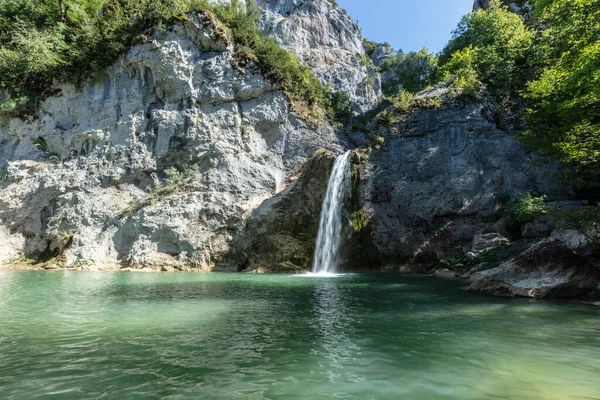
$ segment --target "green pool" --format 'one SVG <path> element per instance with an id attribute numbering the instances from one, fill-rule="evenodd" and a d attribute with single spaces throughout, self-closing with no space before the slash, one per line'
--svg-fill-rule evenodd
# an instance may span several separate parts
<path id="1" fill-rule="evenodd" d="M 600 399 L 600 307 L 580 302 L 549 302 L 476 296 L 463 291 L 463 283 L 423 277 L 353 275 L 329 278 L 266 275 L 212 274 L 37 272 L 0 271 L 0 399 L 378 399 Z"/>

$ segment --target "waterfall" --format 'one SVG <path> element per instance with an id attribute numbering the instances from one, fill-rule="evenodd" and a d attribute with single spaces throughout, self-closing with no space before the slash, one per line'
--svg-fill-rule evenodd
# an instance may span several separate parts
<path id="1" fill-rule="evenodd" d="M 345 218 L 343 208 L 344 200 L 350 181 L 350 159 L 351 152 L 349 151 L 336 158 L 328 184 L 326 195 L 323 202 L 314 258 L 313 273 L 322 274 L 330 274 L 338 272 L 339 256 L 339 252 L 343 233 L 343 229 L 348 220 Z"/>

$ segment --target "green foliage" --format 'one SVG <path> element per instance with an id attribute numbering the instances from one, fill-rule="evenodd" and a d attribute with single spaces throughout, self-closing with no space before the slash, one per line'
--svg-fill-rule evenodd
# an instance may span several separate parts
<path id="1" fill-rule="evenodd" d="M 364 210 L 361 209 L 361 210 L 353 212 L 352 217 L 353 230 L 356 233 L 362 232 L 367 226 L 369 222 L 369 219 Z"/>
<path id="2" fill-rule="evenodd" d="M 410 107 L 412 103 L 414 95 L 410 92 L 406 90 L 402 89 L 398 95 L 393 98 L 393 103 L 396 110 L 401 111 L 407 111 Z"/>
<path id="3" fill-rule="evenodd" d="M 327 98 L 328 101 L 327 106 L 327 111 L 329 119 L 343 124 L 349 122 L 352 117 L 351 104 L 350 97 L 347 92 L 342 91 L 332 92 L 328 89 Z"/>
<path id="4" fill-rule="evenodd" d="M 447 63 L 439 69 L 439 74 L 442 80 L 450 81 L 452 87 L 462 90 L 465 95 L 473 95 L 479 92 L 480 89 L 476 71 L 474 65 L 475 62 L 474 57 L 473 45 L 470 45 L 462 50 L 458 50 L 453 53 Z"/>
<path id="5" fill-rule="evenodd" d="M 12 99 L 0 105 L 0 113 L 6 115 L 30 112 L 37 100 L 51 95 L 51 85 L 54 79 L 78 83 L 93 73 L 99 73 L 130 48 L 143 33 L 156 26 L 168 27 L 172 23 L 185 18 L 179 16 L 193 9 L 212 11 L 230 30 L 237 47 L 236 52 L 254 58 L 264 74 L 284 88 L 293 104 L 308 117 L 318 118 L 326 102 L 321 85 L 309 68 L 298 62 L 294 55 L 278 46 L 275 41 L 262 35 L 258 25 L 258 9 L 253 1 L 248 1 L 246 7 L 238 0 L 232 0 L 230 4 L 209 4 L 207 0 L 60 0 L 52 1 L 22 0 L 6 0 L 0 3 L 0 88 L 8 89 Z"/>
<path id="6" fill-rule="evenodd" d="M 540 13 L 540 17 L 547 29 L 541 34 L 535 60 L 543 66 L 539 78 L 528 83 L 525 97 L 533 103 L 527 113 L 527 120 L 530 130 L 523 135 L 524 141 L 553 155 L 559 160 L 573 165 L 567 180 L 581 187 L 599 188 L 600 184 L 600 76 L 600 36 L 600 2 L 593 0 L 554 0 L 546 5 Z"/>
<path id="7" fill-rule="evenodd" d="M 547 212 L 547 208 L 544 203 L 546 196 L 535 197 L 529 192 L 524 192 L 511 199 L 508 203 L 506 209 L 507 222 L 512 225 L 519 225 L 528 223 L 533 221 L 537 216 L 545 214 Z"/>
<path id="8" fill-rule="evenodd" d="M 473 72 L 489 87 L 494 95 L 501 97 L 516 94 L 523 86 L 526 81 L 525 58 L 533 42 L 534 36 L 534 31 L 526 26 L 522 18 L 509 10 L 498 0 L 492 0 L 489 10 L 481 9 L 465 16 L 461 21 L 453 34 L 453 38 L 443 50 L 440 56 L 439 61 L 444 75 L 453 74 L 463 75 L 464 79 L 472 79 Z"/>
<path id="9" fill-rule="evenodd" d="M 365 54 L 359 54 L 359 58 L 362 66 L 366 67 L 372 64 L 372 61 L 369 55 Z"/>
<path id="10" fill-rule="evenodd" d="M 390 127 L 400 122 L 400 120 L 396 114 L 394 109 L 392 108 L 388 108 L 388 109 L 381 111 L 376 117 L 376 121 L 378 125 L 386 127 Z"/>
<path id="11" fill-rule="evenodd" d="M 395 73 L 395 77 L 383 88 L 386 95 L 394 95 L 398 85 L 402 85 L 403 89 L 407 90 L 414 93 L 418 92 L 433 84 L 436 79 L 437 61 L 436 57 L 425 48 L 417 52 L 411 52 L 405 55 L 400 52 L 394 57 L 385 61 L 380 68 L 383 71 L 394 69 Z"/>
<path id="12" fill-rule="evenodd" d="M 439 56 L 439 75 L 442 80 L 453 77 L 452 86 L 464 88 L 464 93 L 475 95 L 478 91 L 476 80 L 481 80 L 502 103 L 515 105 L 518 112 L 524 105 L 527 130 L 519 135 L 531 148 L 542 150 L 568 165 L 563 179 L 591 195 L 600 193 L 600 73 L 600 3 L 596 0 L 535 0 L 532 27 L 527 27 L 521 17 L 511 12 L 497 0 L 493 0 L 488 10 L 479 10 L 464 17 L 456 30 L 452 39 Z"/>
<path id="13" fill-rule="evenodd" d="M 363 39 L 363 43 L 365 48 L 366 54 L 369 56 L 371 56 L 379 45 L 378 43 L 372 41 L 366 40 L 368 39 Z"/>

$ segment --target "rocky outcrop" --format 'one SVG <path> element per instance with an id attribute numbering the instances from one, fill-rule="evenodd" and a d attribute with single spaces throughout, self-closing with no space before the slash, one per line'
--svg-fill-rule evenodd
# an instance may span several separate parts
<path id="1" fill-rule="evenodd" d="M 475 11 L 479 9 L 483 9 L 486 10 L 489 8 L 490 4 L 490 0 L 475 0 L 474 3 L 473 7 L 473 11 Z"/>
<path id="2" fill-rule="evenodd" d="M 358 114 L 368 111 L 375 106 L 382 97 L 380 76 L 366 54 L 360 27 L 357 23 L 351 20 L 341 8 L 330 1 L 316 0 L 261 0 L 256 2 L 261 9 L 261 25 L 263 32 L 276 38 L 280 45 L 296 54 L 299 59 L 310 66 L 324 85 L 331 85 L 331 90 L 346 92 L 350 97 L 353 111 Z"/>
<path id="3" fill-rule="evenodd" d="M 468 288 L 472 292 L 477 292 L 543 299 L 580 297 L 593 291 L 597 288 L 598 280 L 598 271 L 582 257 L 571 250 L 560 241 L 549 239 L 535 245 L 520 255 L 496 268 L 478 273 L 478 279 Z"/>
<path id="4" fill-rule="evenodd" d="M 547 194 L 550 200 L 567 198 L 572 194 L 570 188 L 558 183 L 558 166 L 536 162 L 536 155 L 529 152 L 510 134 L 498 129 L 496 106 L 482 91 L 477 98 L 464 96 L 449 88 L 441 86 L 415 98 L 409 111 L 390 111 L 393 123 L 387 128 L 379 128 L 381 146 L 376 146 L 365 160 L 361 191 L 361 201 L 364 214 L 369 216 L 370 239 L 386 263 L 399 264 L 407 262 L 417 256 L 433 267 L 437 259 L 460 252 L 468 252 L 474 235 L 493 225 L 500 217 L 499 212 L 505 199 L 512 194 L 531 190 Z"/>
<path id="5" fill-rule="evenodd" d="M 302 272 L 310 269 L 316 242 L 323 199 L 325 195 L 331 171 L 335 157 L 331 153 L 319 151 L 307 164 L 300 175 L 283 191 L 273 198 L 266 200 L 257 208 L 252 213 L 243 232 L 234 240 L 230 258 L 231 263 L 235 263 L 240 271 L 281 272 Z"/>
<path id="6" fill-rule="evenodd" d="M 502 2 L 513 12 L 517 14 L 522 16 L 525 20 L 527 22 L 531 20 L 533 16 L 533 5 L 529 2 L 525 0 L 503 0 Z M 474 0 L 473 11 L 481 9 L 487 10 L 490 6 L 491 2 L 490 0 Z"/>
<path id="7" fill-rule="evenodd" d="M 377 46 L 371 55 L 371 59 L 373 60 L 373 64 L 377 67 L 381 66 L 384 62 L 392 58 L 396 55 L 395 51 L 389 45 L 386 44 Z"/>
<path id="8" fill-rule="evenodd" d="M 135 46 L 99 79 L 85 82 L 80 89 L 70 85 L 58 85 L 59 95 L 44 101 L 36 118 L 25 120 L 13 119 L 0 125 L 0 169 L 2 178 L 0 192 L 0 260 L 20 254 L 52 255 L 66 245 L 70 246 L 65 253 L 67 264 L 122 265 L 146 266 L 159 265 L 208 269 L 223 261 L 233 237 L 243 228 L 246 215 L 264 200 L 281 190 L 287 178 L 298 169 L 320 148 L 340 151 L 337 137 L 328 125 L 317 128 L 300 119 L 290 107 L 285 94 L 261 75 L 251 61 L 242 73 L 232 66 L 232 42 L 209 14 L 194 14 L 167 31 L 154 33 Z"/>

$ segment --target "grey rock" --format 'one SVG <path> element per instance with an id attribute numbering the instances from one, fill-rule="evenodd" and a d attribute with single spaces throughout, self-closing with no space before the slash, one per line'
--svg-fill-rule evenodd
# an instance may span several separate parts
<path id="1" fill-rule="evenodd" d="M 586 259 L 569 249 L 561 241 L 549 239 L 540 242 L 518 256 L 496 268 L 479 273 L 476 281 L 469 287 L 469 291 L 540 299 L 549 298 L 565 298 L 580 297 L 591 292 L 598 286 L 598 272 Z"/>
<path id="2" fill-rule="evenodd" d="M 262 76 L 257 66 L 249 64 L 243 75 L 231 66 L 232 44 L 227 35 L 216 35 L 212 27 L 201 22 L 206 16 L 192 13 L 188 22 L 177 24 L 169 31 L 152 33 L 146 41 L 134 47 L 106 71 L 102 79 L 84 82 L 82 89 L 66 84 L 58 84 L 60 95 L 45 99 L 36 118 L 28 120 L 13 119 L 0 126 L 0 171 L 4 172 L 0 188 L 0 261 L 19 255 L 51 251 L 63 235 L 73 235 L 70 248 L 66 251 L 67 265 L 84 262 L 103 267 L 126 264 L 137 267 L 170 266 L 179 268 L 212 269 L 223 259 L 235 234 L 243 228 L 246 216 L 265 199 L 281 191 L 286 179 L 304 164 L 319 148 L 340 152 L 339 140 L 330 126 L 315 127 L 302 120 L 292 109 L 285 94 Z M 155 189 L 169 187 L 166 171 L 181 170 L 179 179 L 170 190 L 162 191 Z"/>
<path id="3" fill-rule="evenodd" d="M 475 11 L 479 9 L 483 9 L 485 10 L 489 8 L 490 4 L 490 0 L 475 0 L 474 2 L 473 11 Z"/>
<path id="4" fill-rule="evenodd" d="M 552 232 L 551 237 L 553 239 L 558 240 L 570 249 L 573 250 L 584 249 L 589 244 L 586 236 L 582 233 L 575 230 L 569 229 L 557 229 Z"/>
<path id="5" fill-rule="evenodd" d="M 381 66 L 385 61 L 394 57 L 396 52 L 389 46 L 385 45 L 379 45 L 374 51 L 371 55 L 371 59 L 373 60 L 373 64 L 377 67 Z"/>
<path id="6" fill-rule="evenodd" d="M 309 270 L 311 266 L 318 229 L 322 203 L 335 157 L 331 153 L 320 151 L 307 163 L 300 175 L 284 190 L 276 196 L 265 201 L 252 212 L 244 230 L 234 239 L 229 258 L 231 264 L 237 264 L 240 271 L 281 272 L 295 273 L 304 270 Z"/>
<path id="7" fill-rule="evenodd" d="M 483 221 L 494 217 L 502 205 L 502 199 L 508 193 L 514 194 L 531 190 L 547 194 L 549 200 L 562 200 L 572 195 L 572 189 L 558 182 L 560 165 L 535 162 L 538 158 L 535 153 L 528 152 L 513 135 L 497 128 L 491 114 L 492 102 L 483 92 L 478 100 L 464 101 L 450 89 L 441 86 L 415 97 L 425 104 L 432 98 L 441 100 L 440 106 L 414 108 L 397 117 L 399 122 L 379 132 L 385 137 L 385 144 L 379 149 L 373 149 L 365 161 L 363 182 L 360 195 L 365 212 L 373 216 L 370 238 L 386 262 L 396 263 L 409 260 L 426 244 L 438 253 L 450 255 L 461 251 L 464 246 L 470 246 L 474 235 L 482 231 L 485 225 Z"/>
<path id="8" fill-rule="evenodd" d="M 263 32 L 276 38 L 280 45 L 296 54 L 299 59 L 311 67 L 323 84 L 330 84 L 333 91 L 342 91 L 349 94 L 355 114 L 363 113 L 374 107 L 382 97 L 380 77 L 375 67 L 364 60 L 370 60 L 365 51 L 360 27 L 345 14 L 341 8 L 329 1 L 317 0 L 261 0 L 257 2 L 261 10 L 261 25 Z"/>
<path id="9" fill-rule="evenodd" d="M 529 223 L 524 224 L 521 228 L 521 236 L 525 238 L 542 238 L 549 237 L 553 230 L 555 225 L 555 218 L 549 215 L 545 215 L 536 217 L 534 221 Z"/>

